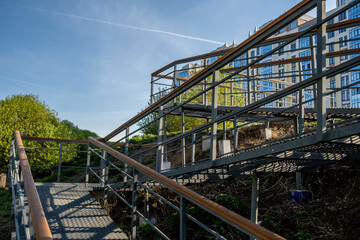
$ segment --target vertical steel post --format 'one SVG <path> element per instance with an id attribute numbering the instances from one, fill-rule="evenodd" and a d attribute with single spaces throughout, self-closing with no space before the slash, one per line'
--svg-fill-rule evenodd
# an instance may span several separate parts
<path id="1" fill-rule="evenodd" d="M 230 90 L 230 106 L 233 106 L 234 104 L 234 98 L 233 93 L 234 95 L 234 88 L 233 90 L 234 86 L 234 82 L 232 80 Z"/>
<path id="2" fill-rule="evenodd" d="M 311 58 L 311 68 L 313 76 L 317 75 L 316 74 L 317 69 L 316 56 L 315 40 L 315 36 L 311 36 L 310 39 L 310 44 L 311 52 L 310 50 Z M 316 85 L 314 85 L 313 88 L 313 98 L 316 98 L 317 95 L 316 90 Z M 314 108 L 316 108 L 316 100 L 314 100 Z M 299 69 L 301 69 L 300 67 Z"/>
<path id="3" fill-rule="evenodd" d="M 175 63 L 174 67 L 174 71 L 173 86 L 174 91 L 176 89 L 177 75 L 177 66 Z M 174 98 L 174 103 L 176 103 L 176 98 Z"/>
<path id="4" fill-rule="evenodd" d="M 326 130 L 326 95 L 325 97 L 326 89 L 326 77 L 323 77 L 317 80 L 317 97 L 316 101 L 317 103 L 316 107 L 317 111 L 317 138 L 320 142 L 323 138 L 323 134 Z M 319 75 L 326 71 L 326 28 L 325 24 L 323 24 L 317 28 L 317 74 Z M 318 23 L 323 20 L 326 16 L 326 0 L 317 0 L 317 21 Z"/>
<path id="5" fill-rule="evenodd" d="M 129 133 L 130 131 L 129 127 L 127 127 L 125 133 L 125 155 L 128 156 L 129 154 Z M 124 172 L 126 173 L 128 169 L 128 165 L 126 162 L 124 165 Z M 127 180 L 127 176 L 125 173 L 123 177 L 123 182 L 126 183 L 128 179 Z"/>
<path id="6" fill-rule="evenodd" d="M 251 221 L 252 221 L 256 223 L 258 222 L 258 202 L 259 180 L 258 175 L 256 171 L 254 171 L 252 178 L 252 186 L 251 203 Z"/>
<path id="7" fill-rule="evenodd" d="M 224 121 L 223 124 L 223 130 L 224 132 L 223 136 L 223 140 L 226 140 L 227 135 L 226 132 L 227 128 L 226 130 L 226 121 Z"/>
<path id="8" fill-rule="evenodd" d="M 145 218 L 149 219 L 149 193 L 147 189 L 145 189 L 145 193 L 144 208 L 144 214 Z"/>
<path id="9" fill-rule="evenodd" d="M 238 120 L 236 114 L 234 117 L 234 131 L 233 135 L 234 137 L 234 153 L 238 152 L 237 151 L 238 143 L 238 133 L 237 122 Z"/>
<path id="10" fill-rule="evenodd" d="M 191 163 L 193 164 L 195 161 L 196 145 L 196 133 L 193 133 L 192 136 L 192 140 L 191 155 Z"/>
<path id="11" fill-rule="evenodd" d="M 100 184 L 102 188 L 106 185 L 104 185 L 105 179 L 105 171 L 106 165 L 105 161 L 106 155 L 106 151 L 104 150 L 101 151 L 100 166 L 100 177 L 101 179 Z"/>
<path id="12" fill-rule="evenodd" d="M 224 106 L 227 106 L 227 86 L 224 86 Z"/>
<path id="13" fill-rule="evenodd" d="M 86 187 L 88 186 L 89 178 L 89 174 L 90 162 L 91 152 L 90 141 L 88 144 L 87 159 L 86 164 L 86 168 L 85 183 Z"/>
<path id="14" fill-rule="evenodd" d="M 163 120 L 163 142 L 166 142 L 167 138 L 167 132 L 166 123 L 167 125 L 166 117 L 164 117 Z M 165 143 L 163 146 L 163 152 L 164 158 L 163 156 L 163 161 L 167 162 L 168 161 L 167 154 L 167 146 Z"/>
<path id="15" fill-rule="evenodd" d="M 180 240 L 186 240 L 186 199 L 182 196 L 180 196 Z"/>
<path id="16" fill-rule="evenodd" d="M 252 103 L 251 98 L 252 100 L 251 93 L 251 84 L 252 86 L 251 75 L 250 77 L 251 73 L 251 68 L 247 68 L 247 104 L 245 105 L 248 105 Z"/>
<path id="17" fill-rule="evenodd" d="M 104 151 L 105 164 L 104 181 L 104 206 L 105 210 L 107 206 L 108 190 L 107 188 L 109 176 L 109 157 L 106 151 Z"/>
<path id="18" fill-rule="evenodd" d="M 59 156 L 58 171 L 57 178 L 57 182 L 61 182 L 60 181 L 61 167 L 62 155 L 63 142 L 60 143 Z"/>
<path id="19" fill-rule="evenodd" d="M 303 88 L 301 87 L 298 94 L 299 96 L 298 101 L 299 99 L 299 108 L 298 125 L 298 131 L 297 133 L 301 135 L 304 131 L 304 124 L 305 110 L 305 106 L 303 103 L 305 100 L 305 93 Z M 299 71 L 299 82 L 303 81 L 302 80 L 302 73 L 301 64 L 299 61 L 298 65 Z"/>
<path id="20" fill-rule="evenodd" d="M 302 189 L 302 183 L 301 172 L 297 171 L 296 172 L 296 187 L 298 190 Z"/>
<path id="21" fill-rule="evenodd" d="M 217 126 L 217 122 L 218 100 L 218 86 L 215 86 L 212 90 L 212 113 L 211 122 L 212 120 L 211 133 L 210 152 L 210 161 L 214 161 L 216 158 L 216 151 L 217 149 L 216 144 Z M 214 71 L 213 76 L 213 83 L 212 83 L 214 86 L 219 79 L 219 73 L 218 71 Z"/>
<path id="22" fill-rule="evenodd" d="M 162 169 L 163 171 L 163 148 L 162 144 L 163 132 L 163 111 L 163 106 L 160 106 L 159 109 L 159 115 L 158 130 L 158 136 L 157 141 L 158 145 L 157 149 L 156 166 L 156 171 L 161 172 Z"/>
<path id="23" fill-rule="evenodd" d="M 154 92 L 153 86 L 154 82 L 153 84 L 154 77 L 152 75 L 151 77 L 151 90 L 150 99 L 150 103 L 153 104 L 154 102 L 154 93 L 153 90 Z"/>
<path id="24" fill-rule="evenodd" d="M 252 77 L 253 81 L 252 79 L 253 84 L 252 88 L 253 92 L 253 101 L 256 102 L 257 100 L 257 85 L 255 77 L 254 69 L 252 67 L 251 71 L 252 71 L 251 73 Z"/>
<path id="25" fill-rule="evenodd" d="M 134 167 L 133 172 L 133 180 L 132 199 L 132 214 L 131 233 L 131 239 L 134 240 L 136 239 L 137 218 L 137 208 L 136 204 L 137 192 L 138 176 L 138 172 Z"/>
<path id="26" fill-rule="evenodd" d="M 182 166 L 184 167 L 186 164 L 186 151 L 185 147 L 186 143 L 185 140 L 186 140 L 184 136 L 182 139 L 181 137 L 181 150 L 182 150 L 181 154 L 182 158 L 181 157 L 182 161 Z M 185 109 L 181 108 L 181 134 L 183 135 L 185 132 L 185 119 L 184 110 Z"/>

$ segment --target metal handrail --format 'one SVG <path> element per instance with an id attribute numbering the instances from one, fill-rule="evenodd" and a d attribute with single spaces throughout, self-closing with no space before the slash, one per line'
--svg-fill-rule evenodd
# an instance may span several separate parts
<path id="1" fill-rule="evenodd" d="M 15 131 L 14 135 L 15 139 L 15 146 L 17 150 L 20 163 L 21 167 L 21 171 L 26 195 L 32 222 L 35 231 L 36 239 L 43 240 L 48 240 L 53 239 L 42 205 L 37 191 L 30 167 L 23 144 L 22 143 L 22 139 L 19 131 Z"/>
<path id="2" fill-rule="evenodd" d="M 284 238 L 262 227 L 232 211 L 216 203 L 185 187 L 161 174 L 152 169 L 117 151 L 103 143 L 91 137 L 90 136 L 89 141 L 96 146 L 104 150 L 114 157 L 120 159 L 126 163 L 129 167 L 133 167 L 142 174 L 146 175 L 152 179 L 164 185 L 168 188 L 200 207 L 218 217 L 229 224 L 239 229 L 262 239 L 284 239 Z"/>

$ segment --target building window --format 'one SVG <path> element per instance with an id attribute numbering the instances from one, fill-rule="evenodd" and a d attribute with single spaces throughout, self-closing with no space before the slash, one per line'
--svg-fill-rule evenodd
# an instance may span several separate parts
<path id="1" fill-rule="evenodd" d="M 342 55 L 344 56 L 340 56 L 340 60 L 343 60 L 341 61 L 348 59 L 348 56 L 346 55 Z"/>
<path id="2" fill-rule="evenodd" d="M 345 37 L 340 37 L 339 39 L 340 43 L 340 47 L 347 46 L 347 36 L 343 36 Z"/>
<path id="3" fill-rule="evenodd" d="M 341 87 L 343 87 L 349 85 L 349 76 L 343 76 L 345 77 L 341 77 Z"/>
<path id="4" fill-rule="evenodd" d="M 290 24 L 290 30 L 294 29 L 295 27 L 296 29 L 296 20 L 294 21 Z"/>
<path id="5" fill-rule="evenodd" d="M 354 6 L 348 10 L 349 12 L 349 19 L 353 19 L 358 18 L 360 17 L 360 4 L 358 4 Z"/>
<path id="6" fill-rule="evenodd" d="M 329 59 L 329 63 L 330 65 L 335 64 L 335 58 L 334 57 L 330 57 Z"/>
<path id="7" fill-rule="evenodd" d="M 346 101 L 350 100 L 350 94 L 349 90 L 343 90 L 342 93 L 342 101 Z"/>
<path id="8" fill-rule="evenodd" d="M 330 31 L 332 32 L 328 32 L 328 39 L 333 38 L 335 34 L 334 35 L 334 31 Z"/>
<path id="9" fill-rule="evenodd" d="M 333 52 L 334 50 L 334 44 L 329 44 L 329 52 Z"/>
<path id="10" fill-rule="evenodd" d="M 283 28 L 279 30 L 279 33 L 283 33 L 284 32 L 284 28 Z"/>
<path id="11" fill-rule="evenodd" d="M 328 25 L 334 24 L 334 19 L 332 19 L 328 21 L 327 24 Z"/>
<path id="12" fill-rule="evenodd" d="M 295 51 L 296 49 L 296 43 L 292 44 L 291 45 L 291 52 Z"/>
<path id="13" fill-rule="evenodd" d="M 346 0 L 341 0 L 341 6 L 345 4 Z"/>
<path id="14" fill-rule="evenodd" d="M 282 70 L 279 70 L 279 77 L 284 77 L 284 69 L 280 69 Z"/>
<path id="15" fill-rule="evenodd" d="M 252 58 L 255 57 L 255 50 L 251 51 L 251 56 Z"/>
<path id="16" fill-rule="evenodd" d="M 338 19 L 339 17 L 339 21 L 346 19 L 346 11 L 344 12 L 340 14 L 339 13 Z"/>
<path id="17" fill-rule="evenodd" d="M 340 28 L 339 33 L 345 32 L 347 30 L 345 29 L 341 29 Z"/>
<path id="18" fill-rule="evenodd" d="M 280 56 L 284 54 L 284 47 L 283 47 L 279 49 L 278 54 Z"/>
<path id="19" fill-rule="evenodd" d="M 301 48 L 305 48 L 310 47 L 310 38 L 308 37 L 304 37 L 306 38 L 300 38 L 299 41 L 299 47 Z"/>
<path id="20" fill-rule="evenodd" d="M 330 83 L 330 87 L 331 89 L 335 89 L 336 85 L 335 80 L 331 80 Z"/>
<path id="21" fill-rule="evenodd" d="M 269 45 L 261 47 L 261 54 L 264 55 L 272 50 L 272 45 Z"/>

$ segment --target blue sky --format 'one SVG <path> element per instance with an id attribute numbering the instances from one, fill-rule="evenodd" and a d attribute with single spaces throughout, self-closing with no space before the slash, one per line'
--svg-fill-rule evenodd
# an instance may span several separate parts
<path id="1" fill-rule="evenodd" d="M 298 0 L 278 0 L 274 1 L 262 0 L 243 1 L 235 0 L 173 1 L 155 0 L 43 0 L 0 0 L 0 99 L 13 94 L 35 94 L 51 108 L 57 111 L 60 119 L 67 119 L 82 128 L 94 131 L 102 137 L 146 107 L 150 92 L 150 73 L 174 60 L 211 51 L 220 46 L 220 43 L 245 40 L 249 31 L 269 20 L 275 18 L 300 1 Z M 334 5 L 333 0 L 330 7 Z"/>

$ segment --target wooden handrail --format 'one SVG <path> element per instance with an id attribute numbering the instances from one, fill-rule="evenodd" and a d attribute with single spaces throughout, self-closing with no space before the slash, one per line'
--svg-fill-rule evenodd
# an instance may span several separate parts
<path id="1" fill-rule="evenodd" d="M 14 136 L 15 134 L 15 139 L 16 149 L 17 149 L 21 167 L 22 176 L 23 178 L 25 191 L 29 207 L 32 223 L 35 231 L 36 239 L 41 240 L 48 240 L 53 239 L 42 205 L 36 188 L 29 164 L 19 131 L 15 131 Z"/>
<path id="2" fill-rule="evenodd" d="M 195 192 L 185 187 L 161 174 L 152 169 L 117 151 L 101 142 L 98 141 L 91 137 L 89 139 L 90 142 L 106 151 L 113 156 L 124 161 L 124 162 L 138 170 L 140 172 L 148 176 L 158 182 L 164 185 L 173 191 L 183 196 L 190 201 L 213 214 L 232 223 L 232 225 L 237 226 L 263 239 L 277 239 L 279 240 L 284 238 L 272 232 L 267 229 L 262 227 L 234 212 L 218 204 Z"/>

